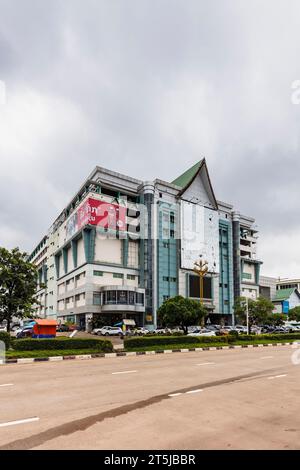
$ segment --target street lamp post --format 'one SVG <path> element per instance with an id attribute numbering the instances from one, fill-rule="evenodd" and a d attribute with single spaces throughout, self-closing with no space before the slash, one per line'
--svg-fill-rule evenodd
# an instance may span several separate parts
<path id="1" fill-rule="evenodd" d="M 201 305 L 203 303 L 204 295 L 204 276 L 207 274 L 208 270 L 208 262 L 200 259 L 200 261 L 194 263 L 194 272 L 199 276 L 200 288 L 200 301 Z"/>

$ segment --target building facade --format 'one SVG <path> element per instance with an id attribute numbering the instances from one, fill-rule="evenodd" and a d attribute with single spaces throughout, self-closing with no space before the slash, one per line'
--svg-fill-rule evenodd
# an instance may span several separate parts
<path id="1" fill-rule="evenodd" d="M 199 278 L 193 269 L 195 261 L 201 259 L 207 262 L 208 272 L 204 279 L 204 296 L 203 301 L 209 312 L 211 321 L 231 324 L 234 299 L 240 296 L 255 298 L 259 295 L 259 276 L 261 261 L 256 259 L 257 231 L 254 219 L 241 214 L 229 204 L 217 200 L 210 179 L 205 159 L 203 159 L 172 182 L 168 182 L 157 179 L 153 181 L 141 181 L 97 166 L 68 205 L 64 209 L 30 256 L 30 260 L 38 266 L 38 279 L 37 298 L 41 304 L 36 308 L 40 317 L 57 318 L 62 322 L 73 321 L 85 329 L 97 318 L 107 324 L 114 324 L 124 318 L 134 319 L 137 325 L 145 325 L 150 328 L 157 326 L 157 309 L 165 300 L 178 294 L 198 300 L 200 296 Z"/>

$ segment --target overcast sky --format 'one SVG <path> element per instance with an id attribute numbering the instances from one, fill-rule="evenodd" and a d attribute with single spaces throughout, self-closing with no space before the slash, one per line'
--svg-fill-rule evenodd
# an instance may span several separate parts
<path id="1" fill-rule="evenodd" d="M 300 133 L 300 106 L 291 103 L 292 83 L 300 77 L 300 0 L 49 0 L 0 0 L 0 80 L 5 83 L 6 97 L 5 103 L 0 89 L 0 245 L 31 250 L 95 166 L 99 165 L 142 179 L 160 178 L 170 181 L 201 158 L 206 157 L 212 181 L 217 198 L 232 203 L 239 211 L 256 218 L 260 230 L 259 255 L 264 262 L 262 273 L 281 277 L 300 276 Z"/>

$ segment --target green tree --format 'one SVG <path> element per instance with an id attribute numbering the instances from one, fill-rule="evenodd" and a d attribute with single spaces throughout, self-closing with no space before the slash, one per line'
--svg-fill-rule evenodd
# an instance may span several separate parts
<path id="1" fill-rule="evenodd" d="M 27 261 L 27 254 L 15 248 L 10 251 L 4 248 L 0 247 L 0 321 L 7 320 L 7 331 L 10 331 L 10 325 L 13 317 L 23 318 L 30 315 L 32 311 L 32 306 L 37 303 L 35 296 L 37 281 L 37 270 L 35 266 Z"/>
<path id="2" fill-rule="evenodd" d="M 300 322 L 300 306 L 297 306 L 289 310 L 288 315 L 288 319 L 290 320 L 294 320 L 298 322 Z"/>
<path id="3" fill-rule="evenodd" d="M 272 326 L 279 326 L 283 325 L 284 321 L 286 320 L 286 316 L 284 314 L 277 313 L 269 315 L 265 323 Z"/>
<path id="4" fill-rule="evenodd" d="M 157 312 L 158 316 L 158 322 L 163 326 L 170 327 L 174 327 L 179 326 L 184 332 L 186 335 L 188 332 L 188 327 L 190 326 L 199 324 L 203 320 L 207 314 L 207 310 L 202 304 L 197 301 L 187 298 L 180 296 L 176 296 L 165 301 L 159 308 Z"/>
<path id="5" fill-rule="evenodd" d="M 258 297 L 257 300 L 248 299 L 249 325 L 249 326 L 262 324 L 267 323 L 269 318 L 272 317 L 274 307 L 273 303 L 269 300 L 263 297 Z M 238 321 L 244 324 L 246 323 L 246 297 L 240 297 L 235 300 L 234 306 L 234 312 L 236 317 Z"/>

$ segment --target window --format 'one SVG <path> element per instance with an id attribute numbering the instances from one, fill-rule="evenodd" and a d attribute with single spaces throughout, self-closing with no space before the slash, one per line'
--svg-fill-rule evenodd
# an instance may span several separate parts
<path id="1" fill-rule="evenodd" d="M 252 274 L 250 273 L 243 273 L 242 276 L 243 279 L 252 279 Z"/>
<path id="2" fill-rule="evenodd" d="M 107 291 L 106 294 L 105 303 L 110 304 L 116 304 L 116 291 Z"/>
<path id="3" fill-rule="evenodd" d="M 144 305 L 144 294 L 142 293 L 136 293 L 136 303 L 139 304 Z"/>
<path id="4" fill-rule="evenodd" d="M 163 297 L 163 301 L 165 301 L 169 299 L 171 297 L 167 295 L 164 295 Z"/>
<path id="5" fill-rule="evenodd" d="M 127 274 L 127 279 L 130 280 L 135 280 L 136 276 L 135 275 Z"/>
<path id="6" fill-rule="evenodd" d="M 189 296 L 193 298 L 200 298 L 200 284 L 199 277 L 195 275 L 190 275 L 189 278 Z M 212 278 L 210 277 L 204 277 L 203 282 L 203 286 L 204 292 L 203 294 L 205 299 L 212 299 Z"/>
<path id="7" fill-rule="evenodd" d="M 127 291 L 119 290 L 121 291 L 117 291 L 117 304 L 127 304 Z"/>
<path id="8" fill-rule="evenodd" d="M 94 276 L 103 276 L 103 271 L 94 270 L 93 273 Z"/>
<path id="9" fill-rule="evenodd" d="M 174 240 L 175 235 L 175 231 L 174 230 L 170 230 L 170 238 L 173 238 Z"/>
<path id="10" fill-rule="evenodd" d="M 163 246 L 164 248 L 168 248 L 169 247 L 169 243 L 167 242 L 163 242 Z"/>
<path id="11" fill-rule="evenodd" d="M 94 291 L 93 296 L 93 305 L 101 305 L 101 294 L 99 293 L 95 293 Z"/>
<path id="12" fill-rule="evenodd" d="M 134 305 L 135 301 L 135 292 L 131 291 L 129 291 L 128 294 L 128 304 L 130 305 Z"/>
<path id="13" fill-rule="evenodd" d="M 173 223 L 175 222 L 175 218 L 174 214 L 171 213 L 170 216 L 170 222 Z"/>
<path id="14" fill-rule="evenodd" d="M 163 281 L 168 282 L 176 282 L 177 280 L 177 278 L 175 277 L 170 277 L 164 276 L 163 279 Z"/>
<path id="15" fill-rule="evenodd" d="M 113 273 L 113 278 L 118 278 L 123 279 L 123 276 L 125 276 L 121 273 Z"/>

